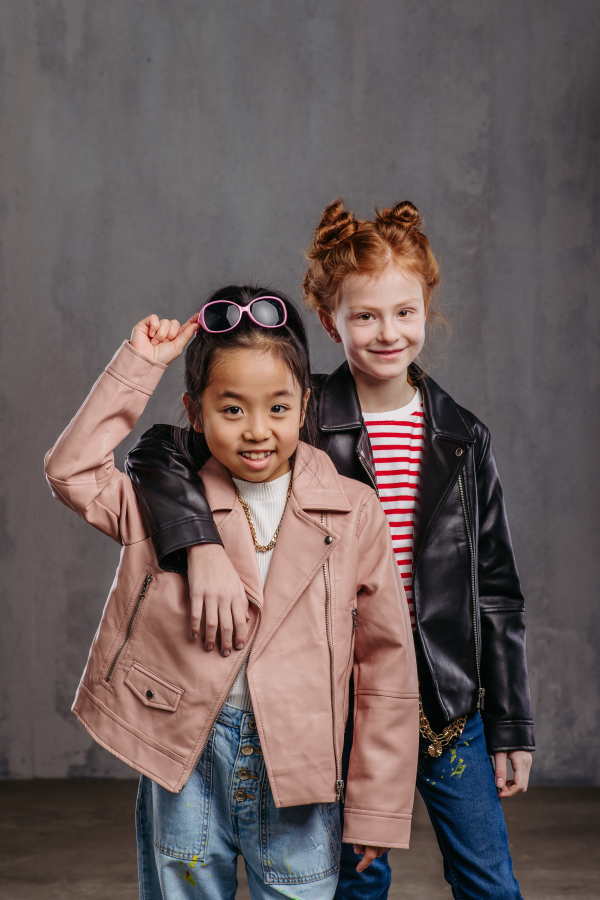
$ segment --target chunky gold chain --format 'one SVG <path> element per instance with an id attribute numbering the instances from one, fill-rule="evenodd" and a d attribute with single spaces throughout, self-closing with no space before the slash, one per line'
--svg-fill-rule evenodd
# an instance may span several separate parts
<path id="1" fill-rule="evenodd" d="M 283 519 L 292 490 L 293 474 L 292 469 L 284 507 L 283 513 L 275 532 L 269 544 L 261 546 L 258 542 L 255 528 L 248 503 L 242 498 L 237 487 L 234 485 L 238 498 L 244 510 L 250 529 L 256 551 L 260 553 L 268 552 L 274 548 L 276 543 Z"/>
<path id="2" fill-rule="evenodd" d="M 437 757 L 441 756 L 443 749 L 459 738 L 462 734 L 467 720 L 467 716 L 458 718 L 449 723 L 441 734 L 436 734 L 432 729 L 424 712 L 421 697 L 419 694 L 419 712 L 420 718 L 419 729 L 422 736 L 431 742 L 428 748 L 428 754 L 433 757 Z"/>

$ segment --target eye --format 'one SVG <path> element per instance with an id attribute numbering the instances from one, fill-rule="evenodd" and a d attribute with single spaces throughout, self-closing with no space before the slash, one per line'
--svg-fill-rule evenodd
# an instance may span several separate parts
<path id="1" fill-rule="evenodd" d="M 285 412 L 287 409 L 287 407 L 281 404 L 277 404 L 271 407 L 271 412 L 275 414 L 279 414 Z"/>
<path id="2" fill-rule="evenodd" d="M 242 413 L 242 409 L 238 406 L 230 406 L 223 411 L 232 415 L 238 415 Z"/>
<path id="3" fill-rule="evenodd" d="M 403 309 L 398 313 L 399 317 L 404 318 L 406 318 L 412 314 L 413 310 L 407 309 Z"/>
<path id="4" fill-rule="evenodd" d="M 364 314 L 360 314 L 357 318 L 362 321 L 368 321 L 372 319 L 374 319 L 373 318 L 372 314 L 366 313 L 362 313 Z"/>

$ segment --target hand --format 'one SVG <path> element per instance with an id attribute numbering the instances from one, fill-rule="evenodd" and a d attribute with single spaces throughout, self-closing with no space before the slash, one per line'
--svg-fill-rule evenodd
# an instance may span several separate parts
<path id="1" fill-rule="evenodd" d="M 363 871 L 372 863 L 374 859 L 381 856 L 389 850 L 388 848 L 364 845 L 358 845 L 354 844 L 353 846 L 354 852 L 358 855 L 362 855 L 362 858 L 355 870 L 359 873 Z"/>
<path id="2" fill-rule="evenodd" d="M 205 613 L 205 650 L 210 651 L 214 649 L 218 629 L 220 629 L 222 656 L 229 656 L 232 648 L 235 628 L 235 648 L 239 650 L 243 649 L 247 634 L 247 623 L 249 618 L 248 603 L 244 587 L 224 548 L 219 544 L 202 544 L 187 548 L 188 556 L 188 575 L 191 603 L 191 625 L 193 638 L 199 638 L 203 609 Z"/>
<path id="3" fill-rule="evenodd" d="M 150 359 L 167 365 L 179 356 L 188 342 L 195 334 L 198 328 L 197 313 L 192 316 L 182 327 L 177 320 L 159 319 L 157 315 L 152 314 L 134 326 L 130 342 L 137 351 Z"/>
<path id="4" fill-rule="evenodd" d="M 500 799 L 511 797 L 516 794 L 526 792 L 528 785 L 530 771 L 532 764 L 532 756 L 530 752 L 516 750 L 508 752 L 498 752 L 493 754 L 496 786 L 499 790 L 498 795 Z M 507 781 L 507 756 L 510 760 L 514 771 L 514 779 Z"/>

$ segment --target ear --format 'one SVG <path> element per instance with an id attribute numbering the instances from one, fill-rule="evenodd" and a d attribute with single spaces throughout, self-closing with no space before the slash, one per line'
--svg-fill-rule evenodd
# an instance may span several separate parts
<path id="1" fill-rule="evenodd" d="M 196 432 L 201 433 L 203 432 L 201 418 L 198 412 L 195 404 L 187 392 L 182 397 L 188 419 L 192 427 Z"/>
<path id="2" fill-rule="evenodd" d="M 306 413 L 307 406 L 311 391 L 307 390 L 302 400 L 302 408 L 300 420 L 300 428 L 302 428 L 304 424 Z"/>
<path id="3" fill-rule="evenodd" d="M 341 343 L 341 338 L 337 331 L 334 319 L 322 309 L 318 309 L 318 315 L 321 323 L 332 340 L 337 343 Z"/>

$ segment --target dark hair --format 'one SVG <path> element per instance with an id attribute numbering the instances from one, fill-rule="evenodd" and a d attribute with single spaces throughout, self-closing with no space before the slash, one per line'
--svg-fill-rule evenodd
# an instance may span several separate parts
<path id="1" fill-rule="evenodd" d="M 202 393 L 210 383 L 212 373 L 219 354 L 236 349 L 253 349 L 274 354 L 286 364 L 304 396 L 311 386 L 309 349 L 306 331 L 299 311 L 291 300 L 277 290 L 253 285 L 228 285 L 213 293 L 206 302 L 230 300 L 244 307 L 257 298 L 266 295 L 275 296 L 286 306 L 287 320 L 284 326 L 273 328 L 264 328 L 252 321 L 249 315 L 244 315 L 236 328 L 224 333 L 210 333 L 200 328 L 186 350 L 184 375 L 186 391 L 200 416 Z M 180 432 L 177 442 L 179 448 L 196 468 L 200 468 L 210 455 L 204 436 L 189 426 Z M 318 447 L 318 432 L 315 401 L 312 392 L 307 405 L 304 423 L 300 430 L 300 440 Z"/>

